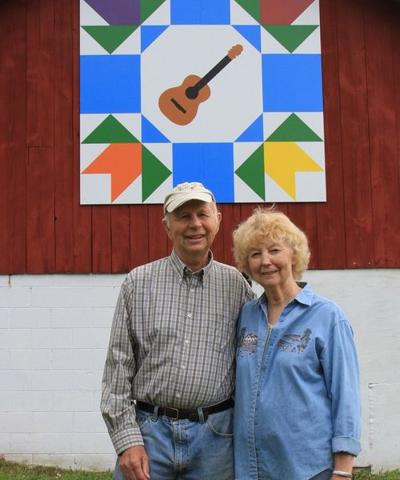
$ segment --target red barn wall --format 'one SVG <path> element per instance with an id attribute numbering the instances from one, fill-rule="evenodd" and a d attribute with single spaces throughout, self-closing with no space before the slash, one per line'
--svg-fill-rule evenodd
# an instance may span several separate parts
<path id="1" fill-rule="evenodd" d="M 161 227 L 162 206 L 79 206 L 79 2 L 75 0 L 2 0 L 0 7 L 0 274 L 53 273 L 126 272 L 134 266 L 168 254 L 171 247 Z M 312 268 L 328 269 L 400 267 L 400 48 L 400 4 L 389 0 L 320 0 L 323 75 L 327 192 L 327 203 L 279 204 L 279 208 L 288 214 L 309 236 L 312 252 Z M 231 230 L 254 209 L 254 204 L 221 205 L 223 224 L 213 250 L 217 260 L 232 263 L 231 246 Z"/>

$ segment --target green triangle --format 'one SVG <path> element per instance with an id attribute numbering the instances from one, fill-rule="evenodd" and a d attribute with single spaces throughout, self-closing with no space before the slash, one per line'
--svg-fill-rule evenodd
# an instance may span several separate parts
<path id="1" fill-rule="evenodd" d="M 249 14 L 258 22 L 260 22 L 260 1 L 258 0 L 236 0 L 237 5 L 238 4 Z"/>
<path id="2" fill-rule="evenodd" d="M 293 112 L 267 139 L 267 141 L 276 142 L 292 141 L 293 142 L 307 141 L 314 142 L 320 142 L 323 140 L 295 114 Z"/>
<path id="3" fill-rule="evenodd" d="M 107 52 L 111 54 L 114 50 L 136 30 L 137 25 L 98 25 L 96 26 L 83 26 L 82 28 L 96 40 Z"/>
<path id="4" fill-rule="evenodd" d="M 85 144 L 116 143 L 139 143 L 139 141 L 117 120 L 110 114 L 97 128 L 90 133 L 82 143 Z"/>
<path id="5" fill-rule="evenodd" d="M 140 0 L 140 20 L 142 24 L 148 17 L 154 13 L 154 11 L 158 9 L 160 5 L 161 5 L 166 1 L 164 0 Z"/>
<path id="6" fill-rule="evenodd" d="M 252 189 L 252 190 L 264 200 L 265 200 L 265 185 L 264 162 L 264 149 L 263 144 L 234 172 Z"/>
<path id="7" fill-rule="evenodd" d="M 264 28 L 279 42 L 291 53 L 319 26 L 317 25 L 264 25 Z"/>
<path id="8" fill-rule="evenodd" d="M 167 178 L 171 175 L 171 171 L 159 160 L 145 147 L 142 144 L 142 201 L 145 201 Z"/>

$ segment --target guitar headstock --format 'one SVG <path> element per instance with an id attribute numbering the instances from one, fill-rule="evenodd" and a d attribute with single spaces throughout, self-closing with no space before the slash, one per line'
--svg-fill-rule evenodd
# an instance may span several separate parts
<path id="1" fill-rule="evenodd" d="M 243 46 L 239 44 L 235 45 L 228 51 L 228 57 L 232 60 L 238 56 L 240 55 L 243 50 Z"/>

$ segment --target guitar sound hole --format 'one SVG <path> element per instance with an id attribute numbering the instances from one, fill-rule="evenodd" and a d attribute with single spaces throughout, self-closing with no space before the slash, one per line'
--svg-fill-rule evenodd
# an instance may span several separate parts
<path id="1" fill-rule="evenodd" d="M 188 87 L 185 92 L 186 96 L 190 99 L 194 99 L 197 98 L 198 94 L 198 89 L 194 87 Z"/>

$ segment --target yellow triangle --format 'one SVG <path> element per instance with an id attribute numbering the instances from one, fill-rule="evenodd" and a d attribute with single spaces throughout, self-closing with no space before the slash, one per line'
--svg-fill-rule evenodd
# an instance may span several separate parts
<path id="1" fill-rule="evenodd" d="M 323 169 L 303 150 L 295 143 L 290 142 L 264 142 L 264 168 L 266 173 L 286 192 L 295 200 L 296 198 L 296 180 L 295 176 L 296 172 L 305 171 L 322 171 Z"/>

